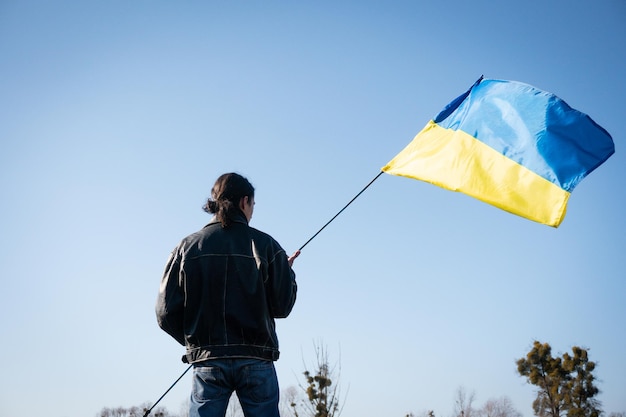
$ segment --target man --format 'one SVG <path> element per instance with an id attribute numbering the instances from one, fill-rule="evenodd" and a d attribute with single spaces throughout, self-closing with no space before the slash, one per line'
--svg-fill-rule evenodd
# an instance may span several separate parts
<path id="1" fill-rule="evenodd" d="M 232 391 L 236 392 L 246 417 L 278 417 L 279 388 L 273 361 L 280 357 L 274 319 L 288 317 L 296 300 L 297 287 L 292 266 L 299 251 L 288 257 L 283 249 L 271 236 L 249 226 L 254 208 L 254 188 L 243 176 L 228 172 L 217 179 L 204 210 L 215 215 L 209 224 L 199 231 L 183 239 L 170 255 L 162 280 L 156 306 L 157 319 L 160 327 L 187 348 L 183 361 L 193 364 L 194 370 L 189 417 L 224 417 Z"/>

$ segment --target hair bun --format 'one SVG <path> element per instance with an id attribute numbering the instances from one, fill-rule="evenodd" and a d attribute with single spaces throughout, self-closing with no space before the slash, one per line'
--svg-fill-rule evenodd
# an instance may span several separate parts
<path id="1" fill-rule="evenodd" d="M 214 214 L 215 213 L 217 213 L 218 209 L 218 204 L 216 201 L 212 200 L 208 200 L 206 204 L 207 211 Z"/>

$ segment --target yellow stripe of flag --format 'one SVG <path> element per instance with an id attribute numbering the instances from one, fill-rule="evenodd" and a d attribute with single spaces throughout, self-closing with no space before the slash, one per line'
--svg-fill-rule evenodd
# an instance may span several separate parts
<path id="1" fill-rule="evenodd" d="M 570 193 L 519 164 L 463 131 L 440 127 L 432 119 L 412 141 L 381 170 L 388 174 L 407 177 L 428 182 L 449 190 L 461 192 L 517 215 L 555 227 L 561 223 L 565 215 L 567 203 Z"/>

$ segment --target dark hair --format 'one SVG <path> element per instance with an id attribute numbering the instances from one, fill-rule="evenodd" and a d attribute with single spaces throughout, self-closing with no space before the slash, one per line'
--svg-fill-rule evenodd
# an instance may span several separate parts
<path id="1" fill-rule="evenodd" d="M 254 198 L 254 188 L 246 178 L 236 173 L 227 173 L 220 176 L 216 181 L 211 191 L 211 196 L 203 207 L 203 210 L 216 216 L 224 228 L 229 227 L 234 216 L 242 211 L 239 208 L 239 201 L 244 197 Z"/>

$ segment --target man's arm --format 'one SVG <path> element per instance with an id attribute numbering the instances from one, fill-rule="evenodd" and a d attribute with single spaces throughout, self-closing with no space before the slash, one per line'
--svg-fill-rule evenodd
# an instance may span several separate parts
<path id="1" fill-rule="evenodd" d="M 279 246 L 278 252 L 269 265 L 268 271 L 269 275 L 268 281 L 269 285 L 268 291 L 270 292 L 270 306 L 271 312 L 274 318 L 284 318 L 289 315 L 296 301 L 297 289 L 297 285 L 295 279 L 295 273 L 291 267 L 295 258 L 300 254 L 297 250 L 292 256 L 288 258 L 285 252 Z"/>
<path id="2" fill-rule="evenodd" d="M 185 346 L 183 314 L 184 310 L 184 293 L 179 282 L 180 268 L 180 261 L 177 255 L 177 251 L 173 251 L 168 260 L 162 279 L 156 304 L 156 314 L 159 327 L 169 334 L 182 345 Z"/>

